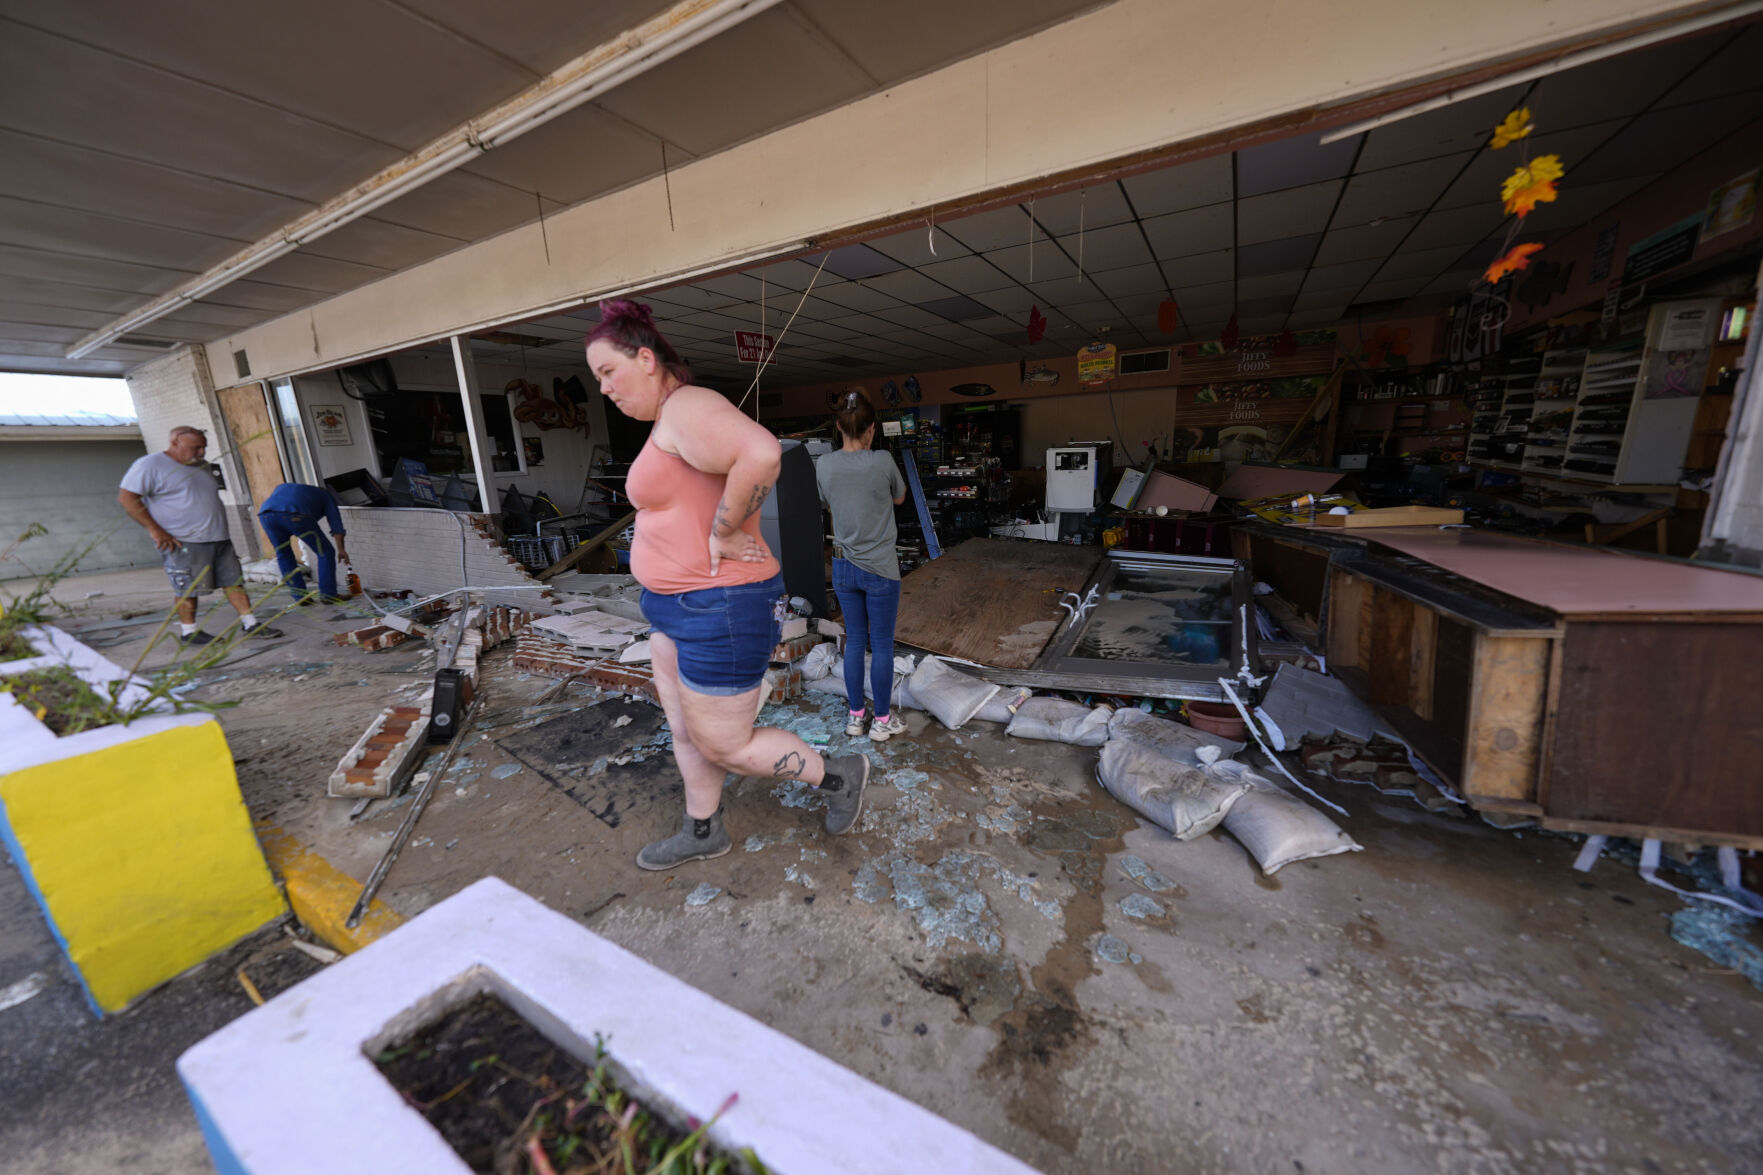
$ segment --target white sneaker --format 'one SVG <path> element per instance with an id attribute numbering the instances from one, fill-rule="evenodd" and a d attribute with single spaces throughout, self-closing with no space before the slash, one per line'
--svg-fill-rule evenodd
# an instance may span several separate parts
<path id="1" fill-rule="evenodd" d="M 892 714 L 885 720 L 876 720 L 871 723 L 868 734 L 870 739 L 877 742 L 884 742 L 894 735 L 908 733 L 908 725 L 896 714 Z"/>
<path id="2" fill-rule="evenodd" d="M 865 732 L 865 718 L 861 715 L 850 716 L 845 732 L 846 735 L 852 737 L 862 736 Z"/>

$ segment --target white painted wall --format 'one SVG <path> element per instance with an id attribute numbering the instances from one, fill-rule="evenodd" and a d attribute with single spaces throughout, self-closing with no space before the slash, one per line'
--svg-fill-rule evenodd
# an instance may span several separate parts
<path id="1" fill-rule="evenodd" d="M 17 546 L 14 557 L 0 564 L 0 580 L 45 572 L 65 555 L 97 542 L 79 564 L 80 571 L 100 571 L 161 564 L 148 533 L 124 513 L 116 501 L 120 481 L 131 463 L 148 452 L 141 440 L 50 440 L 0 439 L 0 549 L 4 549 L 33 523 L 41 523 L 49 532 Z"/>
<path id="2" fill-rule="evenodd" d="M 460 250 L 208 345 L 215 356 L 246 348 L 256 370 L 281 374 L 318 369 L 432 340 L 811 247 L 814 240 L 975 200 L 1058 175 L 1091 175 L 1193 142 L 1206 154 L 1300 112 L 1330 110 L 1511 60 L 1721 6 L 1690 0 L 1487 0 L 1473 5 L 1360 0 L 1351 7 L 1276 0 L 1118 0 L 1046 30 L 675 169 L 666 192 L 659 178 L 596 199 Z M 1317 128 L 1342 118 L 1316 115 Z"/>
<path id="3" fill-rule="evenodd" d="M 204 351 L 199 347 L 181 347 L 166 356 L 135 368 L 125 377 L 148 452 L 161 452 L 168 446 L 171 428 L 187 425 L 203 430 L 209 443 L 206 461 L 222 466 L 227 488 L 221 492 L 232 541 L 242 560 L 257 557 L 257 531 L 251 515 L 251 500 L 242 466 L 232 451 L 230 436 L 222 420 Z"/>

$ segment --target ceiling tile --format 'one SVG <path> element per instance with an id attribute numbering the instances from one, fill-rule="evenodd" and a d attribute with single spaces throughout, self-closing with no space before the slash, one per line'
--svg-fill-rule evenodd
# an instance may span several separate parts
<path id="1" fill-rule="evenodd" d="M 1163 303 L 1169 299 L 1167 294 L 1162 292 L 1144 294 L 1137 294 L 1124 297 L 1118 297 L 1111 299 L 1122 313 L 1135 320 L 1149 317 L 1154 319 Z"/>
<path id="2" fill-rule="evenodd" d="M 1588 185 L 1670 170 L 1717 143 L 1721 139 L 1763 115 L 1763 89 L 1650 112 L 1643 115 L 1607 141 L 1576 170 L 1571 163 L 1562 188 L 1571 183 Z"/>
<path id="3" fill-rule="evenodd" d="M 1236 172 L 1238 197 L 1247 197 L 1344 177 L 1351 170 L 1363 136 L 1356 135 L 1325 145 L 1318 142 L 1319 135 L 1305 134 L 1237 151 Z"/>
<path id="4" fill-rule="evenodd" d="M 1250 299 L 1243 299 L 1238 302 L 1237 309 L 1239 316 L 1245 318 L 1262 315 L 1276 314 L 1282 315 L 1290 310 L 1295 300 L 1295 293 Z"/>
<path id="5" fill-rule="evenodd" d="M 140 264 L 178 267 L 214 264 L 243 246 L 246 242 L 205 233 L 155 226 L 107 215 L 83 212 L 55 204 L 0 197 L 0 243 L 78 256 L 104 256 Z"/>
<path id="6" fill-rule="evenodd" d="M 1043 231 L 1060 236 L 1078 232 L 1081 228 L 1087 232 L 1132 221 L 1133 214 L 1117 183 L 1112 182 L 1079 191 L 1038 198 L 1032 206 L 1033 214 Z"/>
<path id="7" fill-rule="evenodd" d="M 1179 258 L 1230 248 L 1234 242 L 1233 209 L 1231 203 L 1219 203 L 1145 219 L 1142 225 L 1157 259 Z"/>
<path id="8" fill-rule="evenodd" d="M 1443 293 L 1458 294 L 1468 292 L 1471 287 L 1481 282 L 1483 276 L 1480 269 L 1453 269 L 1437 277 L 1420 292 L 1424 294 L 1439 294 Z"/>
<path id="9" fill-rule="evenodd" d="M 959 258 L 970 253 L 968 248 L 938 225 L 934 234 L 930 225 L 926 225 L 867 242 L 870 247 L 906 265 L 918 268 L 943 260 Z M 931 247 L 934 237 L 934 253 Z"/>
<path id="10" fill-rule="evenodd" d="M 1237 250 L 1236 273 L 1238 278 L 1270 274 L 1308 267 L 1315 255 L 1323 234 L 1319 232 L 1303 236 L 1274 240 L 1243 246 Z"/>
<path id="11" fill-rule="evenodd" d="M 1437 249 L 1421 250 L 1404 249 L 1390 256 L 1377 273 L 1374 279 L 1376 283 L 1413 278 L 1431 279 L 1462 256 L 1464 251 L 1461 247 L 1445 247 Z"/>
<path id="12" fill-rule="evenodd" d="M 712 309 L 729 304 L 737 299 L 694 286 L 676 286 L 653 292 L 653 297 L 670 303 L 697 309 Z"/>
<path id="13" fill-rule="evenodd" d="M 1059 242 L 1062 248 L 1079 263 L 1086 272 L 1120 268 L 1152 261 L 1152 255 L 1137 223 L 1127 223 L 1060 237 Z"/>
<path id="14" fill-rule="evenodd" d="M 1076 275 L 1075 263 L 1054 243 L 1043 239 L 1031 246 L 1026 244 L 989 252 L 985 255 L 990 262 L 1019 282 L 1026 283 Z"/>
<path id="15" fill-rule="evenodd" d="M 1236 275 L 1236 252 L 1232 249 L 1221 249 L 1210 252 L 1184 257 L 1164 262 L 1162 269 L 1172 286 L 1178 288 L 1214 282 L 1233 281 Z"/>
<path id="16" fill-rule="evenodd" d="M 1015 285 L 1014 280 L 980 256 L 968 255 L 937 262 L 920 267 L 919 272 L 945 286 L 964 294 L 977 293 Z"/>
<path id="17" fill-rule="evenodd" d="M 848 282 L 817 291 L 814 297 L 824 301 L 843 306 L 849 310 L 866 312 L 899 305 L 901 301 L 878 290 L 872 289 L 862 282 Z"/>
<path id="18" fill-rule="evenodd" d="M 1370 131 L 1357 165 L 1358 170 L 1379 169 L 1416 160 L 1482 147 L 1490 140 L 1494 128 L 1509 110 L 1521 100 L 1527 85 L 1517 85 L 1410 117 Z"/>
<path id="19" fill-rule="evenodd" d="M 1371 279 L 1381 265 L 1381 259 L 1372 259 L 1311 268 L 1308 272 L 1302 289 L 1306 295 L 1322 291 L 1345 294 L 1355 291 Z"/>
<path id="20" fill-rule="evenodd" d="M 1694 67 L 1715 52 L 1726 37 L 1722 34 L 1710 34 L 1685 40 L 1667 42 L 1581 66 L 1540 80 L 1526 102 L 1540 128 L 1566 128 L 1633 116 L 1649 106 Z"/>
<path id="21" fill-rule="evenodd" d="M 897 329 L 897 325 L 880 318 L 865 314 L 854 314 L 834 321 L 836 325 L 846 327 L 862 335 L 873 337 L 885 334 Z"/>
<path id="22" fill-rule="evenodd" d="M 1342 187 L 1338 180 L 1241 199 L 1237 204 L 1236 242 L 1239 247 L 1311 233 L 1319 233 L 1326 228 Z"/>
<path id="23" fill-rule="evenodd" d="M 1312 264 L 1320 266 L 1375 258 L 1380 261 L 1399 245 L 1417 218 L 1409 217 L 1385 222 L 1378 226 L 1367 226 L 1334 230 L 1326 234 Z"/>
<path id="24" fill-rule="evenodd" d="M 1291 312 L 1286 321 L 1286 328 L 1295 330 L 1327 327 L 1339 321 L 1346 309 L 1345 305 L 1337 306 L 1319 306 Z"/>
<path id="25" fill-rule="evenodd" d="M 136 293 L 30 277 L 0 274 L 0 300 L 30 303 L 45 307 L 97 311 L 113 316 L 135 308 L 147 299 Z"/>
<path id="26" fill-rule="evenodd" d="M 1331 223 L 1334 228 L 1350 227 L 1395 217 L 1422 213 L 1431 208 L 1472 157 L 1472 153 L 1464 152 L 1354 175 L 1349 181 Z"/>
<path id="27" fill-rule="evenodd" d="M 1006 317 L 999 315 L 990 317 L 970 320 L 963 324 L 977 332 L 990 336 L 1020 332 L 1023 328 L 1020 324 Z"/>
<path id="28" fill-rule="evenodd" d="M 799 291 L 809 289 L 811 285 L 817 290 L 823 286 L 837 283 L 842 279 L 828 268 L 819 267 L 824 254 L 815 254 L 803 259 L 787 259 L 747 270 L 748 274 L 756 278 L 762 278 L 774 288 L 781 287 Z"/>
<path id="29" fill-rule="evenodd" d="M 858 244 L 835 249 L 825 261 L 825 269 L 840 277 L 855 280 L 906 268 L 902 263 L 863 244 Z"/>
<path id="30" fill-rule="evenodd" d="M 948 288 L 916 271 L 903 270 L 866 279 L 864 285 L 909 303 L 915 303 L 949 296 L 951 292 Z"/>
<path id="31" fill-rule="evenodd" d="M 1036 304 L 1036 298 L 1030 291 L 1019 286 L 1013 286 L 1008 288 L 992 291 L 979 292 L 972 295 L 975 301 L 990 307 L 999 314 L 1025 317 L 1031 307 Z"/>
<path id="32" fill-rule="evenodd" d="M 1756 88 L 1760 81 L 1758 63 L 1763 60 L 1763 23 L 1754 23 L 1737 31 L 1715 34 L 1716 38 L 1726 38 L 1726 43 L 1708 63 L 1687 77 L 1661 97 L 1660 106 L 1671 106 L 1713 98 Z"/>
<path id="33" fill-rule="evenodd" d="M 1177 288 L 1173 291 L 1173 297 L 1187 314 L 1197 309 L 1229 308 L 1235 301 L 1235 281 L 1222 281 Z"/>
<path id="34" fill-rule="evenodd" d="M 1027 242 L 1030 230 L 1027 214 L 1020 206 L 1011 205 L 954 220 L 942 227 L 970 250 L 977 252 L 986 252 Z"/>
<path id="35" fill-rule="evenodd" d="M 1139 218 L 1147 218 L 1220 202 L 1233 200 L 1231 156 L 1220 155 L 1125 179 L 1121 183 Z"/>
<path id="36" fill-rule="evenodd" d="M 1239 279 L 1236 284 L 1238 297 L 1245 300 L 1280 295 L 1296 294 L 1305 281 L 1306 272 L 1303 268 L 1290 271 Z"/>
<path id="37" fill-rule="evenodd" d="M 1150 294 L 1162 294 L 1169 288 L 1160 267 L 1155 264 L 1147 264 L 1093 274 L 1098 287 L 1117 300 L 1129 295 Z"/>
<path id="38" fill-rule="evenodd" d="M 1465 246 L 1481 240 L 1498 230 L 1507 217 L 1497 200 L 1479 204 L 1432 212 L 1421 220 L 1404 242 L 1406 246 L 1416 248 L 1434 248 L 1449 245 Z"/>
<path id="39" fill-rule="evenodd" d="M 1103 300 L 1106 296 L 1092 279 L 1086 275 L 1081 281 L 1075 274 L 1067 277 L 1031 283 L 1029 288 L 1044 307 L 1048 305 L 1063 306 Z"/>
<path id="40" fill-rule="evenodd" d="M 1375 302 L 1412 297 L 1428 282 L 1424 278 L 1406 278 L 1375 282 L 1361 289 L 1356 302 Z"/>
<path id="41" fill-rule="evenodd" d="M 927 309 L 913 304 L 874 311 L 875 316 L 886 320 L 901 326 L 922 329 L 946 323 L 947 319 Z M 991 313 L 987 308 L 974 304 L 975 308 L 983 315 Z"/>
<path id="42" fill-rule="evenodd" d="M 1269 313 L 1245 314 L 1239 318 L 1239 329 L 1242 333 L 1252 335 L 1263 335 L 1276 333 L 1284 327 L 1287 315 L 1283 308 Z"/>

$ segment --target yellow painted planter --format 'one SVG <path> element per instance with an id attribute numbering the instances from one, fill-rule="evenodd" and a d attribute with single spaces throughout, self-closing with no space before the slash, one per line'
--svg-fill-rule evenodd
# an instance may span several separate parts
<path id="1" fill-rule="evenodd" d="M 251 827 L 222 730 L 211 715 L 157 714 L 131 722 L 57 738 L 8 695 L 0 695 L 0 839 L 18 866 L 97 1011 L 110 1013 L 280 916 L 285 907 Z M 123 671 L 58 630 L 43 627 L 30 633 L 43 657 L 0 665 L 0 676 L 56 664 L 67 664 L 90 683 L 123 678 Z"/>

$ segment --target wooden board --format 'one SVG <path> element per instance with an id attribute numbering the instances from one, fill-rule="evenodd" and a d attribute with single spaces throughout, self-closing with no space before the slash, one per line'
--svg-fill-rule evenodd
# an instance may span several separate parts
<path id="1" fill-rule="evenodd" d="M 1545 806 L 1552 819 L 1666 829 L 1749 838 L 1763 837 L 1763 681 L 1763 624 L 1664 625 L 1645 622 L 1569 622 L 1560 669 L 1561 681 L 1554 721 L 1551 776 Z"/>
<path id="2" fill-rule="evenodd" d="M 273 491 L 286 480 L 275 441 L 262 387 L 255 383 L 218 390 L 217 394 L 230 435 L 230 440 L 222 442 L 237 453 L 247 481 L 246 489 L 250 495 L 252 524 L 262 551 L 267 556 L 273 555 L 274 546 L 256 523 L 256 512 Z M 212 438 L 209 460 L 217 460 L 219 455 L 211 450 L 220 448 L 219 438 Z"/>
<path id="3" fill-rule="evenodd" d="M 1535 801 L 1542 756 L 1541 747 L 1552 640 L 1546 637 L 1492 636 L 1478 632 L 1474 643 L 1471 693 L 1461 789 L 1473 804 L 1478 797 Z"/>
<path id="4" fill-rule="evenodd" d="M 903 580 L 895 640 L 936 653 L 1000 668 L 1026 670 L 1032 666 L 1067 613 L 1058 603 L 1061 592 L 1082 592 L 1103 557 L 1099 548 L 975 537 L 909 573 Z"/>
<path id="5" fill-rule="evenodd" d="M 1457 524 L 1463 521 L 1463 510 L 1423 506 L 1402 506 L 1367 510 L 1343 514 L 1318 513 L 1316 520 L 1317 526 L 1356 529 L 1384 527 Z"/>

